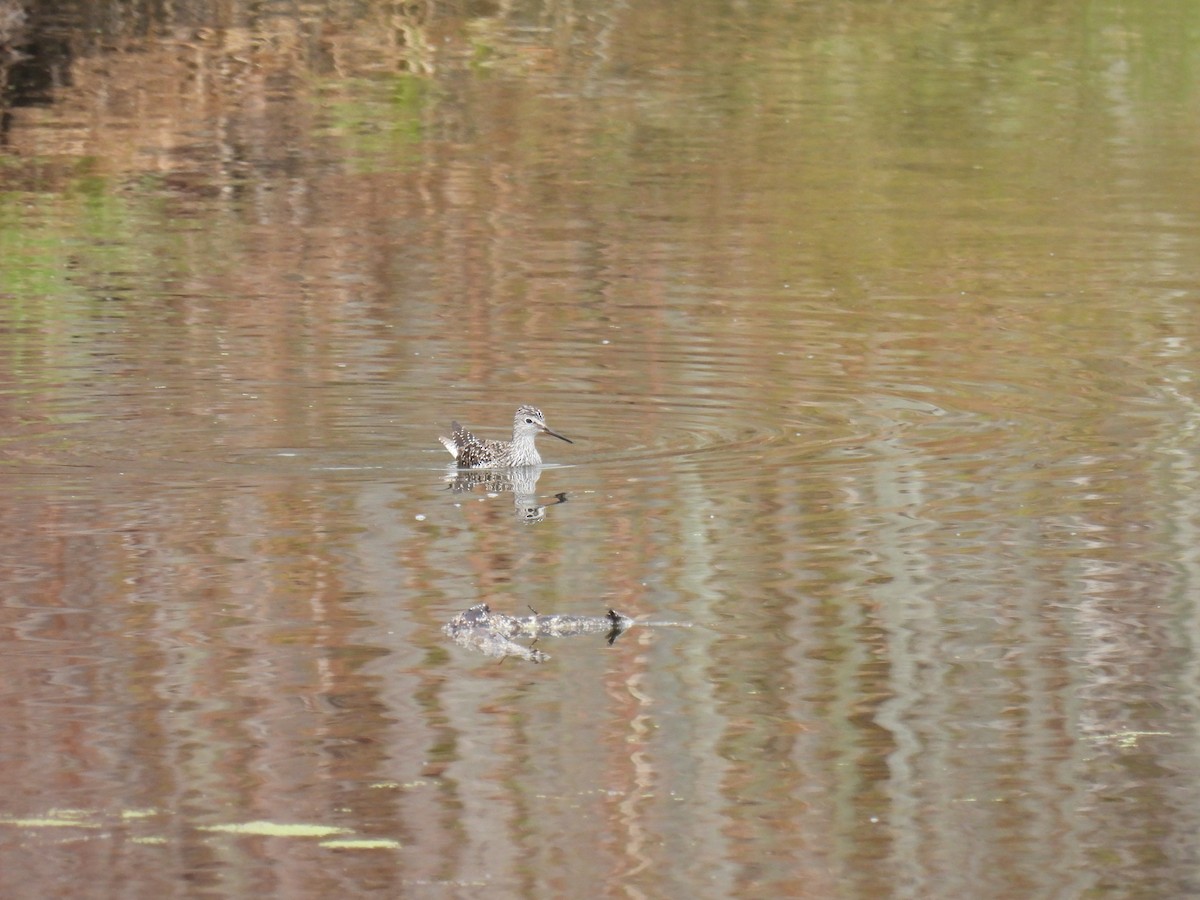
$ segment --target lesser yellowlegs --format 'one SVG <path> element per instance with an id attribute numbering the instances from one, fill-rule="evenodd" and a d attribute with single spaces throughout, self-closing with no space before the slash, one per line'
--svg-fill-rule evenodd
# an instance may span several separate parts
<path id="1" fill-rule="evenodd" d="M 511 441 L 492 440 L 480 438 L 464 428 L 456 421 L 452 422 L 452 437 L 440 436 L 439 440 L 455 458 L 460 468 L 503 468 L 541 465 L 541 458 L 534 443 L 538 433 L 545 433 L 569 443 L 574 442 L 546 427 L 542 410 L 525 404 L 516 410 L 513 421 L 513 436 Z"/>

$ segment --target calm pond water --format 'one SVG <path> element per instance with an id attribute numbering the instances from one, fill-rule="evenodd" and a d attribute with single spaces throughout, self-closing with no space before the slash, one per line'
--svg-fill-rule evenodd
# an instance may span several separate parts
<path id="1" fill-rule="evenodd" d="M 1200 6 L 1143 2 L 681 3 L 30 3 L 23 23 L 0 3 L 4 115 L 0 135 L 0 891 L 6 897 L 1177 897 L 1200 892 L 1200 80 Z M 457 481 L 437 438 L 454 418 L 487 437 L 505 437 L 516 405 L 533 402 L 573 445 L 542 437 L 543 469 Z M 631 616 L 625 633 L 539 637 L 500 660 L 443 633 L 451 618 L 482 602 L 502 616 Z"/>

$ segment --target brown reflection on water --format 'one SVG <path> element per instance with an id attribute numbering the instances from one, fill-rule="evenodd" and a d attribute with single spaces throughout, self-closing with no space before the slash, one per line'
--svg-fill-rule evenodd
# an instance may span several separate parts
<path id="1" fill-rule="evenodd" d="M 16 639 L 5 655 L 7 760 L 16 777 L 7 784 L 3 828 L 28 852 L 5 857 L 8 884 L 35 884 L 48 863 L 60 876 L 98 866 L 95 890 L 117 894 L 143 879 L 145 865 L 170 893 L 182 884 L 217 887 L 231 866 L 266 889 L 286 890 L 287 877 L 246 839 L 203 830 L 209 826 L 262 821 L 345 829 L 336 810 L 355 806 L 357 823 L 346 835 L 371 836 L 365 818 L 387 805 L 388 790 L 359 785 L 346 789 L 346 772 L 378 769 L 385 744 L 365 738 L 390 720 L 363 668 L 385 651 L 350 637 L 362 623 L 344 598 L 353 589 L 335 560 L 343 543 L 322 496 L 308 490 L 238 492 L 235 485 L 214 483 L 204 490 L 157 484 L 152 496 L 109 472 L 50 504 L 36 496 L 9 510 L 4 556 L 10 578 L 4 629 Z M 275 837 L 282 858 L 302 851 L 303 837 Z M 334 890 L 338 880 L 310 870 L 304 881 Z M 281 516 L 291 524 L 285 533 L 262 525 Z"/>
<path id="2" fill-rule="evenodd" d="M 0 209 L 0 567 L 6 589 L 0 608 L 0 880 L 39 897 L 47 884 L 108 895 L 268 892 L 279 896 L 490 892 L 523 896 L 1073 896 L 1112 890 L 1166 897 L 1190 891 L 1197 801 L 1196 712 L 1196 249 L 1194 14 L 1137 4 L 995 8 L 933 1 L 907 4 L 575 6 L 173 4 L 133 20 L 117 4 L 31 5 L 30 43 L 8 70 Z M 445 640 L 441 624 L 481 600 L 501 611 L 601 615 L 610 606 L 644 620 L 618 643 L 565 641 L 542 667 L 480 659 Z M 452 416 L 499 437 L 519 402 L 539 403 L 572 437 L 533 484 L 452 485 L 436 436 Z"/>

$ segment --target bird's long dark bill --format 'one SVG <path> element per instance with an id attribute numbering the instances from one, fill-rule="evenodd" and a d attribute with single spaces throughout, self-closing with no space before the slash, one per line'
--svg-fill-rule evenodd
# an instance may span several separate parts
<path id="1" fill-rule="evenodd" d="M 569 443 L 573 443 L 573 441 L 547 428 L 543 428 L 543 432 L 547 434 Z"/>

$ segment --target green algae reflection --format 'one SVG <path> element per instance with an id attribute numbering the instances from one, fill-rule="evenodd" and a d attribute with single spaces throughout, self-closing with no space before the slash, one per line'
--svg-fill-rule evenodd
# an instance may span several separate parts
<path id="1" fill-rule="evenodd" d="M 319 838 L 353 833 L 350 829 L 331 826 L 298 823 L 290 824 L 261 821 L 242 822 L 198 827 L 200 831 L 262 836 L 285 837 L 308 837 Z"/>

